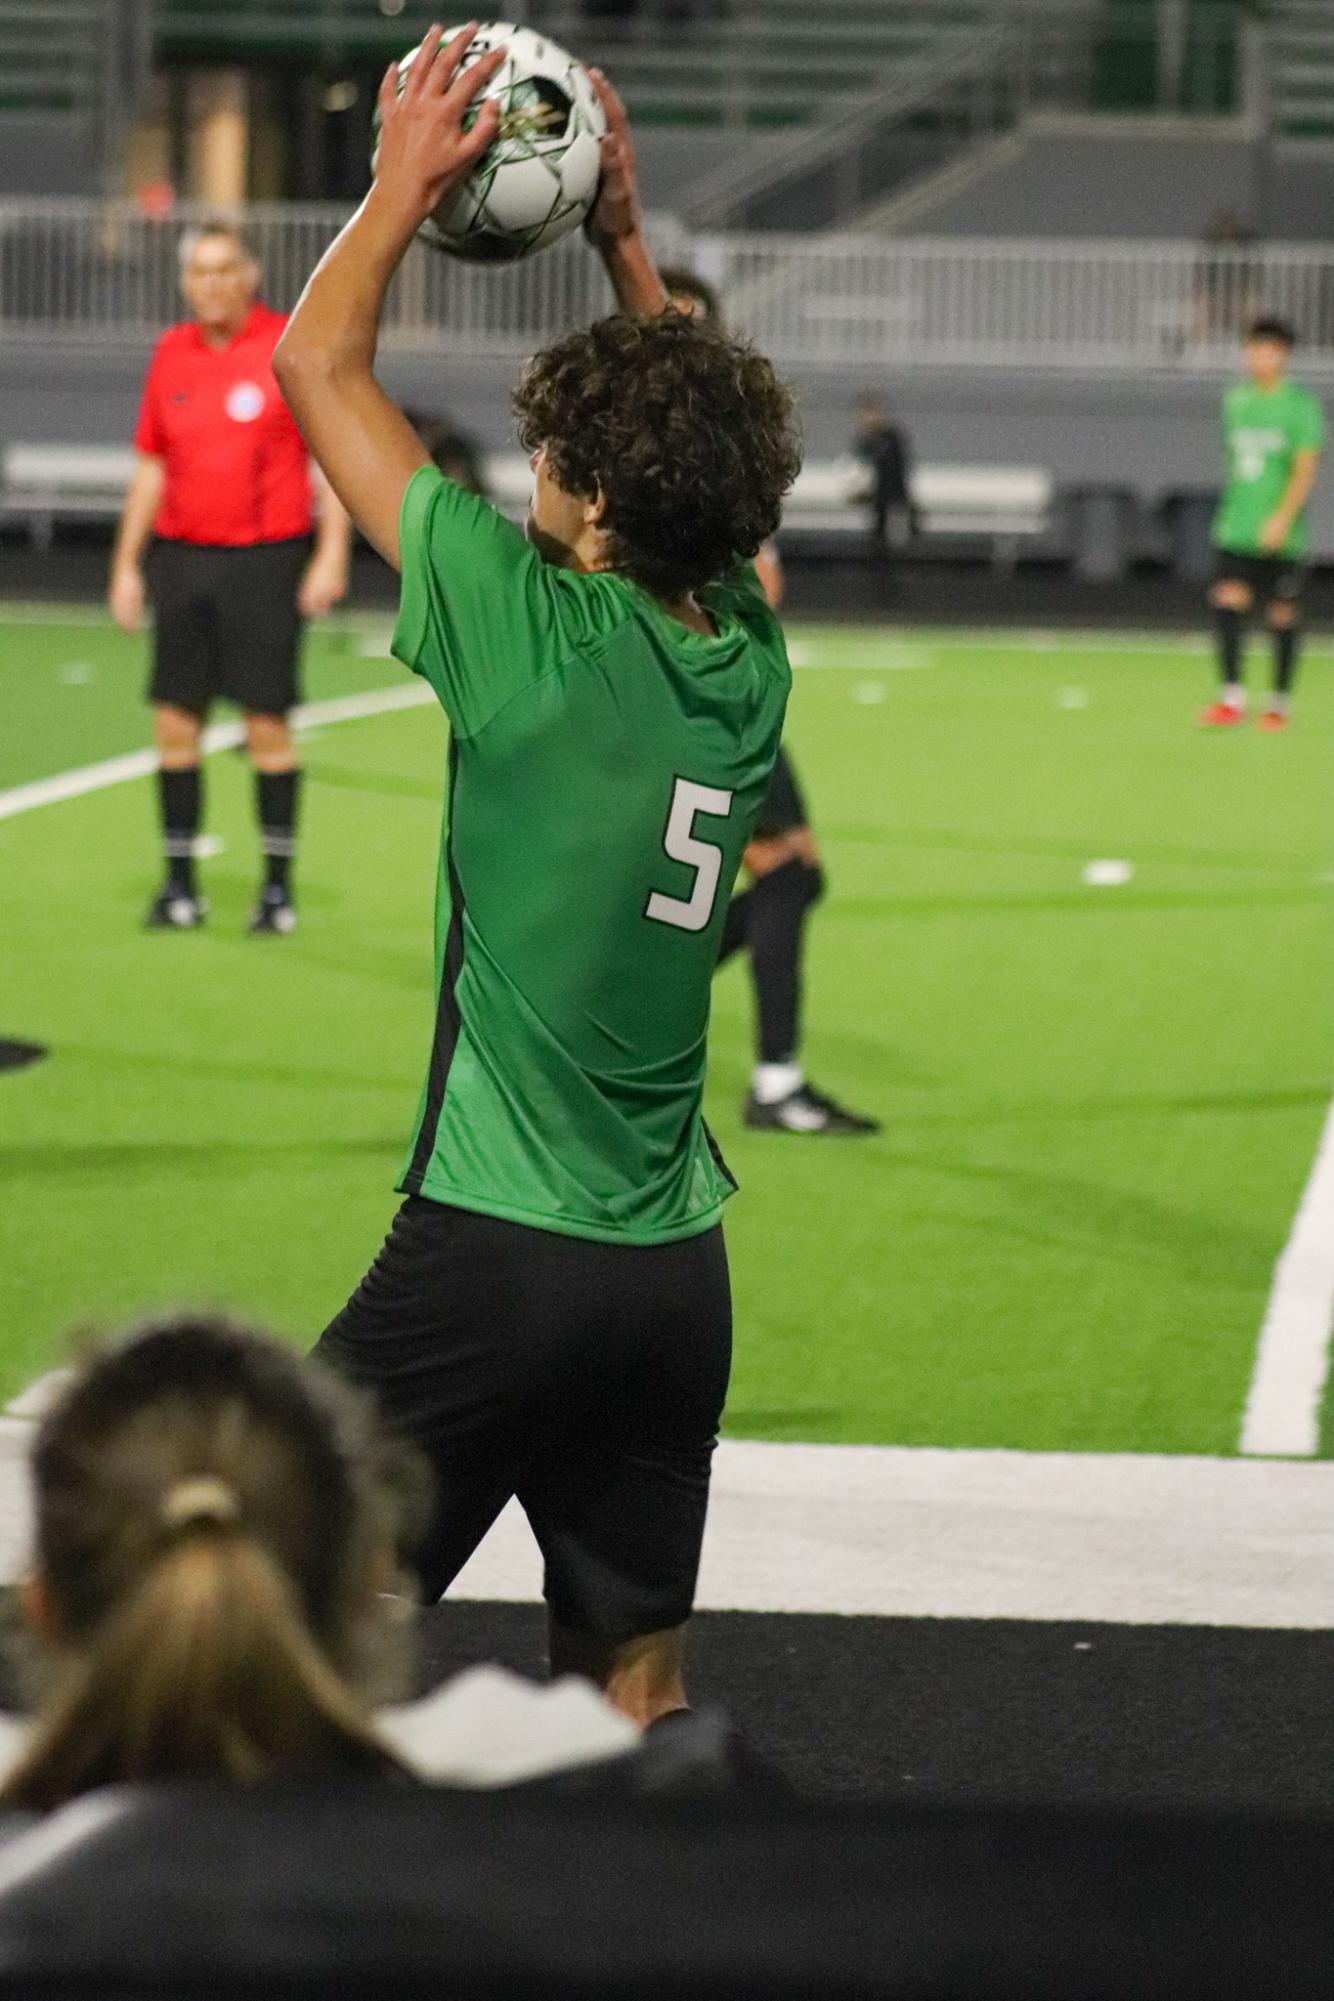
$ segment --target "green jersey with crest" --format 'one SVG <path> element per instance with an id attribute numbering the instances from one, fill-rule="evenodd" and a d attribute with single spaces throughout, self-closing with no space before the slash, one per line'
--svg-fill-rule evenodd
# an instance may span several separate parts
<path id="1" fill-rule="evenodd" d="M 1224 445 L 1227 464 L 1227 484 L 1212 527 L 1215 546 L 1237 554 L 1258 555 L 1270 553 L 1289 558 L 1299 558 L 1306 550 L 1306 513 L 1299 514 L 1281 547 L 1266 552 L 1261 541 L 1263 527 L 1279 506 L 1292 474 L 1294 455 L 1300 449 L 1320 450 L 1325 439 L 1322 405 L 1308 391 L 1284 380 L 1268 391 L 1249 382 L 1236 384 L 1226 392 L 1223 408 Z"/>
<path id="2" fill-rule="evenodd" d="M 449 775 L 437 903 L 437 1013 L 429 1071 L 401 1191 L 574 1236 L 645 1245 L 708 1230 L 735 1186 L 705 1127 L 701 1110 L 711 986 L 729 894 L 775 761 L 791 677 L 781 630 L 749 565 L 699 594 L 717 635 L 692 633 L 623 574 L 578 574 L 551 565 L 493 508 L 425 466 L 409 482 L 401 513 L 402 592 L 393 652 L 433 687 L 450 721 Z"/>

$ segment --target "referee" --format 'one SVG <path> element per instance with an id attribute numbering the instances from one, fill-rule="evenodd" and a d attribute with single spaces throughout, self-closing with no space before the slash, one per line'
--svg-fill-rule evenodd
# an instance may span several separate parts
<path id="1" fill-rule="evenodd" d="M 135 437 L 138 459 L 116 540 L 109 591 L 110 613 L 127 633 L 140 628 L 147 594 L 156 612 L 151 683 L 166 880 L 146 915 L 149 928 L 195 929 L 208 911 L 195 880 L 194 850 L 202 819 L 201 731 L 212 700 L 225 696 L 242 709 L 266 869 L 249 927 L 252 933 L 289 934 L 296 922 L 290 884 L 300 774 L 287 716 L 297 700 L 297 666 L 303 618 L 323 614 L 345 595 L 348 580 L 349 518 L 313 464 L 273 376 L 270 359 L 287 320 L 257 299 L 259 268 L 235 228 L 215 223 L 185 236 L 181 245 L 181 286 L 192 316 L 162 334 L 149 364 Z"/>

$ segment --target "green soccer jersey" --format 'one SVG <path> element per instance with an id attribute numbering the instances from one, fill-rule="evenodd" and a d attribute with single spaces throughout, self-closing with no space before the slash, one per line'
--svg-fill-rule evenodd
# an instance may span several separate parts
<path id="1" fill-rule="evenodd" d="M 1285 542 L 1274 553 L 1263 550 L 1261 532 L 1280 503 L 1292 475 L 1294 454 L 1301 449 L 1320 450 L 1325 439 L 1322 406 L 1308 391 L 1285 381 L 1266 391 L 1249 382 L 1235 384 L 1225 394 L 1223 409 L 1224 446 L 1227 465 L 1227 484 L 1212 527 L 1215 546 L 1234 553 L 1252 555 L 1271 553 L 1295 559 L 1305 552 L 1307 531 L 1304 511 L 1295 521 Z"/>
<path id="2" fill-rule="evenodd" d="M 791 677 L 782 634 L 749 566 L 700 593 L 717 635 L 693 634 L 621 574 L 576 574 L 549 564 L 498 511 L 426 467 L 410 480 L 401 514 L 402 591 L 393 652 L 431 684 L 450 719 L 449 781 L 437 904 L 437 1016 L 431 1063 L 401 1191 L 578 1237 L 648 1245 L 690 1236 L 714 1225 L 734 1185 L 701 1118 L 710 992 L 729 893 L 775 761 Z"/>

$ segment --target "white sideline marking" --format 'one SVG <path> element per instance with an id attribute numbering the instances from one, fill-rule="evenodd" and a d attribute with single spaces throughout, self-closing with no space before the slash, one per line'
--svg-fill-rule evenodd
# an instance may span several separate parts
<path id="1" fill-rule="evenodd" d="M 1312 1629 L 1334 1629 L 1334 1466 L 1212 1459 L 726 1442 L 719 1448 L 698 1600 L 701 1609 L 923 1617 L 955 1617 Z M 540 1595 L 541 1559 L 523 1516 L 513 1503 L 456 1582 L 456 1598 L 532 1602 Z M 0 1582 L 21 1574 L 30 1529 L 24 1465 L 32 1422 L 0 1417 Z"/>
<path id="2" fill-rule="evenodd" d="M 1330 1364 L 1330 1344 L 1334 1329 L 1334 1102 L 1322 1132 L 1315 1160 L 1288 1241 L 1277 1263 L 1245 1410 L 1240 1446 L 1244 1454 L 1311 1457 L 1318 1451 L 1320 1410 Z"/>
<path id="3" fill-rule="evenodd" d="M 0 821 L 31 810 L 152 775 L 156 768 L 156 754 L 149 748 L 31 782 L 0 793 Z M 426 684 L 390 685 L 390 687 L 303 705 L 292 712 L 294 726 L 301 728 L 358 720 L 380 713 L 434 704 L 435 696 Z M 242 743 L 245 731 L 239 721 L 210 726 L 203 734 L 202 747 L 207 755 Z"/>
<path id="4" fill-rule="evenodd" d="M 1334 1628 L 1334 1467 L 1184 1458 L 798 1445 L 727 1441 L 719 1448 L 698 1603 L 708 1609 L 908 1616 L 1036 1619 L 1286 1628 Z M 525 1519 L 512 1504 L 454 1586 L 458 1597 L 532 1601 L 538 1594 L 542 1566 Z"/>

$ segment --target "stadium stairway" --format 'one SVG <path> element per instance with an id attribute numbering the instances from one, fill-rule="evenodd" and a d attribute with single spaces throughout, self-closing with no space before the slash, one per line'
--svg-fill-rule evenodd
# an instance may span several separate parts
<path id="1" fill-rule="evenodd" d="M 0 0 L 0 185 L 7 194 L 96 192 L 102 186 L 146 73 L 151 23 L 147 8 L 136 0 Z"/>
<path id="2" fill-rule="evenodd" d="M 1327 0 L 1274 0 L 1268 11 L 1270 22 L 1270 78 L 1276 122 L 1281 135 L 1290 139 L 1334 141 L 1334 9 Z"/>

